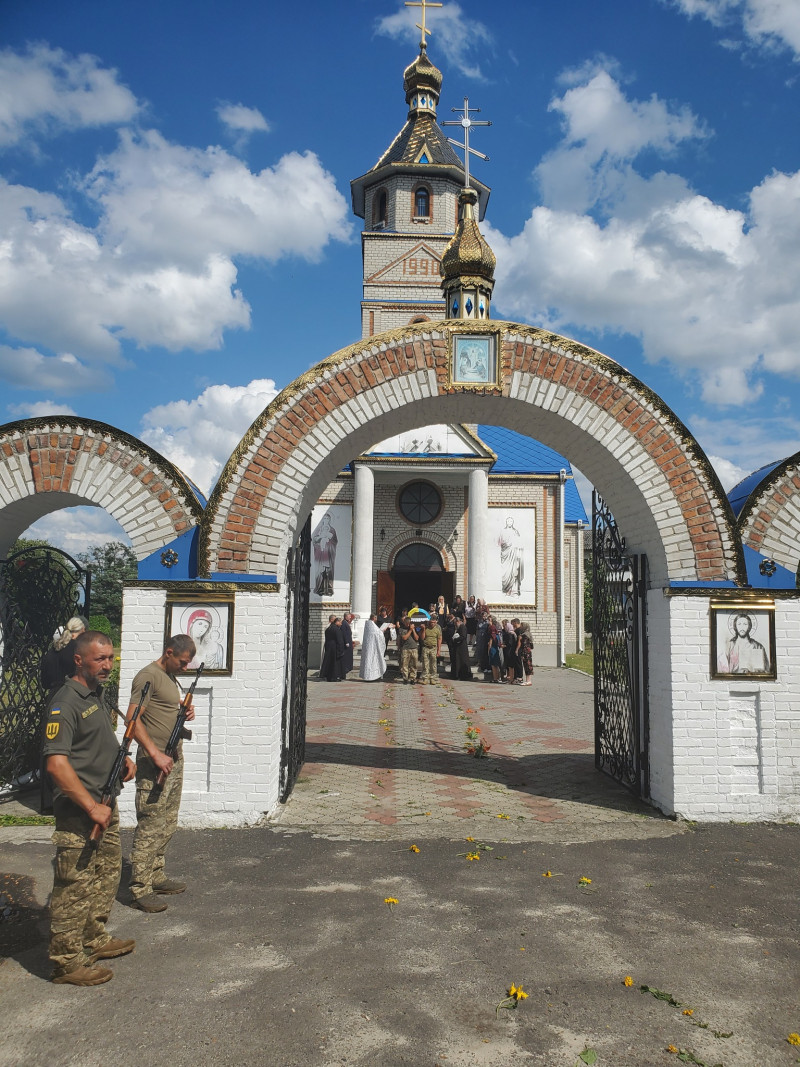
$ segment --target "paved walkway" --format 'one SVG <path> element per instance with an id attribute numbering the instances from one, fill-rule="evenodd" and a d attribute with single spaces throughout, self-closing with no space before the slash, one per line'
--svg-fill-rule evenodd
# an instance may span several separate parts
<path id="1" fill-rule="evenodd" d="M 607 838 L 649 838 L 681 833 L 681 825 L 664 818 L 595 770 L 592 679 L 576 670 L 538 669 L 531 687 L 442 680 L 435 686 L 405 685 L 394 680 L 368 684 L 356 679 L 334 684 L 309 680 L 305 762 L 293 793 L 276 823 L 284 831 L 307 831 L 332 840 L 368 840 L 474 836 L 482 840 L 579 842 Z M 490 747 L 488 757 L 477 759 L 466 752 L 468 726 L 474 727 Z"/>

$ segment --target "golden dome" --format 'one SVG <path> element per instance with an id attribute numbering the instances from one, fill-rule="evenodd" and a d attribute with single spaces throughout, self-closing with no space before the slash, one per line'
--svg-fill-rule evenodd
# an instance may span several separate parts
<path id="1" fill-rule="evenodd" d="M 428 58 L 426 51 L 423 47 L 418 57 L 404 70 L 404 87 L 407 101 L 410 105 L 413 94 L 421 89 L 434 93 L 438 101 L 442 83 L 442 74 L 432 63 Z"/>
<path id="2" fill-rule="evenodd" d="M 462 190 L 459 196 L 459 202 L 462 206 L 462 216 L 458 224 L 456 232 L 443 253 L 440 266 L 440 274 L 445 281 L 467 276 L 477 276 L 493 281 L 496 258 L 490 247 L 479 231 L 473 209 L 478 200 L 477 193 L 471 188 Z"/>

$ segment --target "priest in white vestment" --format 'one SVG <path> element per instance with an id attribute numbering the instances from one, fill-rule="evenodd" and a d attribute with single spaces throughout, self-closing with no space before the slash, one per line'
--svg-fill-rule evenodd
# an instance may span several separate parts
<path id="1" fill-rule="evenodd" d="M 385 651 L 385 637 L 377 625 L 377 615 L 372 614 L 365 623 L 362 639 L 359 677 L 366 681 L 376 681 L 382 678 L 386 670 Z"/>

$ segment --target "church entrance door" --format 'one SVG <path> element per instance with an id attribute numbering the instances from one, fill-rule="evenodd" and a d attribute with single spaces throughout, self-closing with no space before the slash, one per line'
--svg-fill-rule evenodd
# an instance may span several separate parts
<path id="1" fill-rule="evenodd" d="M 435 548 L 425 543 L 413 543 L 399 550 L 395 557 L 393 569 L 391 573 L 395 584 L 394 614 L 409 609 L 414 602 L 425 609 L 441 595 L 447 596 L 445 585 L 453 586 L 452 575 L 445 572 L 441 556 Z"/>

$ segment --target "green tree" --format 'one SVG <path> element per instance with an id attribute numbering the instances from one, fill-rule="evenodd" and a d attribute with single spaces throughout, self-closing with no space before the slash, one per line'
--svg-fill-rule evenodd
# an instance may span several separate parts
<path id="1" fill-rule="evenodd" d="M 98 545 L 81 554 L 77 558 L 81 565 L 91 569 L 91 614 L 104 615 L 117 630 L 121 626 L 122 612 L 122 596 L 123 582 L 137 579 L 138 569 L 136 556 L 131 548 L 119 541 L 113 541 L 102 545 Z"/>

